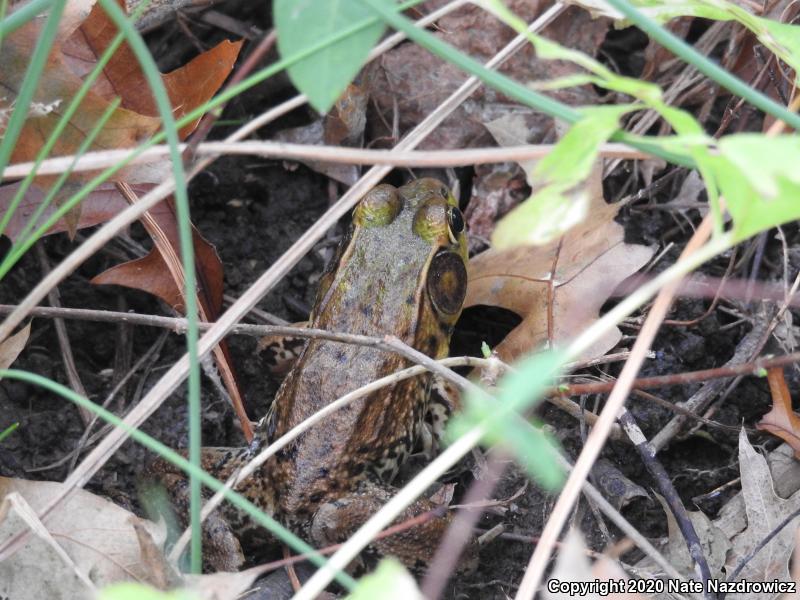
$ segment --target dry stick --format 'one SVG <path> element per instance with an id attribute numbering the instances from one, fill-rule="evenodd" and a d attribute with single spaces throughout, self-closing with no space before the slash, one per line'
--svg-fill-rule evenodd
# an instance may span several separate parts
<path id="1" fill-rule="evenodd" d="M 774 357 L 767 357 L 741 363 L 740 357 L 752 355 L 751 337 L 746 336 L 741 342 L 735 355 L 726 365 L 715 368 L 653 377 L 637 378 L 634 383 L 634 391 L 680 385 L 741 376 L 760 376 L 763 369 L 800 363 L 800 352 Z M 183 318 L 89 309 L 37 307 L 29 314 L 34 317 L 58 318 L 117 323 L 121 321 L 133 324 L 164 328 L 177 333 L 185 333 L 187 321 Z M 328 340 L 389 349 L 379 338 L 361 338 L 357 336 L 285 325 L 281 326 L 246 324 L 236 324 L 227 334 L 254 336 L 286 335 Z M 583 410 L 576 403 L 559 397 L 606 393 L 612 390 L 617 381 L 587 383 L 563 384 L 547 393 L 547 400 L 573 417 L 586 419 L 591 426 L 598 419 L 596 414 Z M 691 409 L 697 405 L 693 399 L 707 397 L 710 392 L 699 391 L 683 405 L 652 397 L 648 398 L 675 412 L 711 426 L 720 427 L 724 426 L 699 416 Z M 564 368 L 568 371 L 627 358 L 631 353 L 626 352 L 615 355 L 607 355 L 592 361 L 568 364 Z M 458 366 L 486 367 L 486 359 L 464 356 Z M 14 305 L 0 305 L 0 314 L 9 313 L 15 309 Z M 624 440 L 620 430 L 614 429 L 610 437 L 616 440 Z M 214 323 L 199 322 L 199 331 L 207 331 Z M 651 443 L 659 450 L 664 444 L 655 438 Z M 508 365 L 503 364 L 503 369 L 514 369 Z"/>
<path id="2" fill-rule="evenodd" d="M 198 342 L 198 353 L 202 359 L 237 321 L 297 263 L 324 234 L 330 226 L 348 211 L 360 196 L 385 175 L 384 169 L 373 168 L 315 224 L 221 316 L 218 322 Z M 139 218 L 142 214 L 174 190 L 174 181 L 169 178 L 140 200 L 136 205 L 130 206 L 101 227 L 49 274 L 0 325 L 0 339 L 5 339 L 10 333 L 42 299 L 50 289 L 66 277 L 79 265 L 116 235 L 118 231 Z M 126 440 L 129 435 L 123 429 L 115 428 L 84 460 L 66 481 L 60 490 L 38 514 L 42 520 L 58 505 L 86 483 Z M 154 386 L 136 407 L 126 416 L 125 423 L 131 427 L 139 427 L 170 393 L 174 391 L 188 374 L 189 366 L 188 355 L 184 355 Z M 477 78 L 470 78 L 400 143 L 404 149 L 419 143 L 431 129 L 440 123 L 479 85 Z M 305 102 L 304 96 L 298 96 L 269 111 L 236 132 L 227 140 L 239 139 L 267 122 Z M 0 562 L 21 548 L 28 535 L 26 530 L 8 539 L 0 547 Z M 404 35 L 396 34 L 386 40 L 370 53 L 371 58 L 403 39 Z M 417 22 L 421 25 L 466 2 L 453 2 Z M 213 159 L 208 159 L 193 169 L 190 177 L 206 166 Z M 524 39 L 517 35 L 517 48 L 524 44 Z M 501 62 L 508 56 L 501 52 L 496 58 Z M 553 16 L 558 13 L 552 9 L 545 14 Z"/>
<path id="3" fill-rule="evenodd" d="M 733 362 L 720 367 L 659 376 L 636 378 L 634 388 L 646 389 L 702 382 L 711 379 L 729 378 L 740 375 L 760 376 L 760 371 L 773 366 L 786 366 L 800 362 L 800 351 L 780 356 L 766 357 L 744 362 Z M 187 322 L 185 318 L 101 310 L 69 308 L 37 307 L 29 312 L 32 317 L 58 318 L 117 323 L 121 321 L 128 323 L 168 329 L 176 333 L 185 333 Z M 281 335 L 322 339 L 362 345 L 373 345 L 378 348 L 391 349 L 381 338 L 339 333 L 287 325 L 261 325 L 240 323 L 232 327 L 227 333 L 252 336 Z M 612 391 L 616 381 L 591 383 L 564 384 L 552 391 L 571 396 Z M 610 358 L 616 360 L 621 357 L 608 355 L 588 364 L 572 363 L 567 365 L 566 370 L 604 363 Z M 7 314 L 16 309 L 16 305 L 0 304 L 0 314 Z M 483 366 L 486 359 L 474 357 L 464 357 L 475 361 L 471 366 Z M 201 331 L 208 331 L 214 323 L 198 322 Z M 620 355 L 624 358 L 630 356 L 629 352 Z M 502 368 L 513 368 L 504 363 Z"/>
<path id="4" fill-rule="evenodd" d="M 538 588 L 554 544 L 558 537 L 580 492 L 581 485 L 586 479 L 607 438 L 613 424 L 631 390 L 632 385 L 662 321 L 666 315 L 680 282 L 680 277 L 662 287 L 631 351 L 631 357 L 625 364 L 617 382 L 609 397 L 596 425 L 592 430 L 542 533 L 541 538 L 532 555 L 516 596 L 517 600 L 532 599 Z M 713 229 L 712 215 L 708 213 L 680 256 L 679 261 L 684 260 L 704 244 Z"/>
<path id="5" fill-rule="evenodd" d="M 421 587 L 423 597 L 432 600 L 440 597 L 450 576 L 454 571 L 464 548 L 470 541 L 473 536 L 473 530 L 483 511 L 479 508 L 470 508 L 470 506 L 478 504 L 489 498 L 505 470 L 510 457 L 503 451 L 491 453 L 482 478 L 475 480 L 470 486 L 462 502 L 465 506 L 460 509 L 446 531 L 431 561 Z"/>
<path id="6" fill-rule="evenodd" d="M 648 471 L 656 481 L 665 500 L 676 520 L 678 526 L 687 544 L 691 556 L 705 588 L 712 576 L 706 559 L 703 553 L 702 545 L 686 510 L 668 474 L 656 457 L 656 451 L 649 443 L 630 412 L 623 406 L 619 417 L 619 421 L 633 443 Z"/>
<path id="7" fill-rule="evenodd" d="M 152 315 L 146 315 L 100 310 L 38 307 L 29 312 L 33 316 L 40 316 L 52 318 L 68 318 L 107 322 L 122 322 L 167 328 L 179 333 L 185 332 L 187 319 Z M 228 334 L 240 334 L 252 336 L 285 335 L 303 338 L 322 339 L 372 347 L 392 351 L 397 349 L 379 338 L 343 333 L 330 332 L 326 330 L 296 327 L 292 326 L 237 324 L 229 329 Z M 545 399 L 574 418 L 584 419 L 593 426 L 598 417 L 590 411 L 584 411 L 576 404 L 562 397 L 562 394 L 553 393 Z M 486 365 L 486 360 L 474 357 L 463 357 L 458 366 L 467 366 L 478 367 Z M 199 331 L 208 331 L 214 323 L 198 322 Z M 610 436 L 615 440 L 625 440 L 620 430 L 616 428 Z M 0 314 L 13 311 L 16 307 L 12 305 L 0 305 Z M 512 368 L 504 364 L 503 369 Z"/>
<path id="8" fill-rule="evenodd" d="M 54 324 L 67 377 L 71 388 L 78 394 L 89 397 L 78 373 L 68 333 L 63 319 L 55 318 Z M 44 272 L 50 272 L 51 266 L 41 243 L 36 246 L 38 258 Z M 48 294 L 48 299 L 52 307 L 57 308 L 61 307 L 59 290 L 56 286 Z M 84 426 L 91 422 L 93 414 L 85 408 L 76 407 Z"/>
<path id="9" fill-rule="evenodd" d="M 382 165 L 394 167 L 452 167 L 526 160 L 543 158 L 552 152 L 554 144 L 536 144 L 502 147 L 493 147 L 452 150 L 405 151 L 360 149 L 335 146 L 315 145 L 252 140 L 235 142 L 221 141 L 198 143 L 195 154 L 199 156 L 244 155 L 289 160 L 368 165 Z M 68 156 L 46 159 L 39 166 L 36 172 L 43 175 L 61 173 L 71 166 L 73 171 L 94 171 L 112 166 L 129 155 L 131 150 L 108 150 L 84 153 L 81 157 Z M 627 159 L 647 159 L 650 155 L 620 143 L 608 143 L 599 145 L 599 152 L 602 157 L 622 160 Z M 168 155 L 169 147 L 158 144 L 144 151 L 129 163 L 133 165 L 163 162 Z M 22 178 L 35 168 L 33 162 L 10 164 L 1 176 L 6 180 Z M 179 148 L 183 151 L 190 149 L 190 144 L 180 144 Z"/>

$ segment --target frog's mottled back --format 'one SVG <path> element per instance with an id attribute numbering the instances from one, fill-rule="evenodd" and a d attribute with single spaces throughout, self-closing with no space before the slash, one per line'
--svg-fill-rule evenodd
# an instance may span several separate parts
<path id="1" fill-rule="evenodd" d="M 461 216 L 448 189 L 434 179 L 420 179 L 398 189 L 385 185 L 375 188 L 355 208 L 351 230 L 341 246 L 333 267 L 323 278 L 309 325 L 322 329 L 380 337 L 391 334 L 432 357 L 446 356 L 452 328 L 460 313 L 466 287 L 465 246 Z M 355 486 L 364 476 L 368 467 L 378 473 L 393 472 L 410 450 L 427 406 L 429 376 L 421 376 L 375 392 L 334 413 L 325 422 L 325 427 L 314 427 L 278 458 L 275 472 L 279 503 L 289 513 L 312 509 L 322 501 L 341 493 L 341 487 Z M 279 436 L 341 396 L 410 364 L 396 354 L 367 347 L 322 340 L 310 341 L 276 397 L 274 436 Z"/>

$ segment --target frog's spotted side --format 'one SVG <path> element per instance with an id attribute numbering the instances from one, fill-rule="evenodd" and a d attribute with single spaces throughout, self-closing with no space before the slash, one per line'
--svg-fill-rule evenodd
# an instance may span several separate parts
<path id="1" fill-rule="evenodd" d="M 398 189 L 382 184 L 367 194 L 355 209 L 352 224 L 328 272 L 323 276 L 309 323 L 314 328 L 380 337 L 391 334 L 435 359 L 447 356 L 451 331 L 460 314 L 466 290 L 466 247 L 463 218 L 449 190 L 435 179 L 418 179 Z M 302 435 L 268 462 L 239 488 L 243 495 L 319 547 L 345 539 L 394 494 L 389 482 L 422 435 L 440 432 L 450 407 L 429 405 L 431 397 L 441 398 L 445 391 L 438 383 L 432 395 L 430 375 L 404 380 L 340 409 Z M 395 353 L 323 340 L 308 341 L 276 395 L 270 414 L 255 435 L 262 447 L 346 393 L 410 365 Z M 410 566 L 428 561 L 448 520 L 438 519 L 375 543 L 377 552 L 394 555 Z M 235 530 L 242 519 L 229 508 L 209 526 L 208 540 L 219 553 L 231 552 L 237 557 L 217 560 L 217 567 L 231 568 L 240 565 L 241 553 L 227 523 Z M 247 461 L 245 450 L 205 448 L 203 467 L 222 480 Z M 174 491 L 176 482 L 169 466 L 159 461 L 153 468 Z M 433 503 L 422 499 L 408 508 L 401 520 L 434 508 Z"/>

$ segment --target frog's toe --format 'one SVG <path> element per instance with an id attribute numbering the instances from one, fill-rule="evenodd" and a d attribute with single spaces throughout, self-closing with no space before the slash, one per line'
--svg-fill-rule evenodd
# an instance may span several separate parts
<path id="1" fill-rule="evenodd" d="M 238 571 L 244 563 L 244 555 L 239 541 L 224 518 L 211 513 L 203 523 L 203 539 L 206 570 L 233 572 Z"/>

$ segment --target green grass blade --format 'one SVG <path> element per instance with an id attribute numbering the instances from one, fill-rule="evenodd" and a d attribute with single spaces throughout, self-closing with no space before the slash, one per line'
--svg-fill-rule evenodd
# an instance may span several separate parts
<path id="1" fill-rule="evenodd" d="M 115 0 L 99 0 L 100 4 L 125 37 L 140 64 L 154 97 L 169 148 L 175 187 L 175 196 L 181 259 L 185 276 L 184 299 L 186 307 L 187 327 L 186 336 L 190 365 L 188 384 L 189 406 L 189 456 L 192 463 L 199 466 L 201 442 L 200 399 L 200 379 L 197 340 L 199 335 L 196 289 L 196 278 L 186 177 L 179 148 L 178 131 L 167 92 L 156 64 L 142 38 Z M 190 479 L 190 520 L 192 525 L 191 566 L 193 572 L 198 573 L 202 571 L 202 559 L 200 527 L 200 481 L 193 475 Z"/>
<path id="2" fill-rule="evenodd" d="M 33 0 L 26 4 L 3 19 L 0 23 L 0 39 L 7 36 L 15 31 L 40 14 L 51 8 L 58 0 Z"/>
<path id="3" fill-rule="evenodd" d="M 19 421 L 11 425 L 1 432 L 0 433 L 0 442 L 1 442 L 15 431 L 19 426 Z"/>

